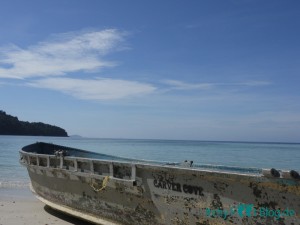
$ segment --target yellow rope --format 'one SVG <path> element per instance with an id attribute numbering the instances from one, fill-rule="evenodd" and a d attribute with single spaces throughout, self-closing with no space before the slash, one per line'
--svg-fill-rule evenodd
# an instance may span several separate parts
<path id="1" fill-rule="evenodd" d="M 92 187 L 94 191 L 99 192 L 103 190 L 107 185 L 109 180 L 109 176 L 105 176 L 102 182 L 102 187 L 98 189 L 94 186 L 94 182 L 92 182 L 90 186 Z"/>

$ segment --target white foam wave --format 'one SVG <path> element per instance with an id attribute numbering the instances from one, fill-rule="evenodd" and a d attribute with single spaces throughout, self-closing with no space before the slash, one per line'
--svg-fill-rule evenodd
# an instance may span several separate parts
<path id="1" fill-rule="evenodd" d="M 26 181 L 0 181 L 0 189 L 3 188 L 15 189 L 16 188 L 28 188 L 30 186 L 30 182 Z"/>

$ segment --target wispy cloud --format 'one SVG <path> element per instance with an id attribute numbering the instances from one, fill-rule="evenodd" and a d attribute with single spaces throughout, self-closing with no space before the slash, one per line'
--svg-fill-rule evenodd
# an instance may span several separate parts
<path id="1" fill-rule="evenodd" d="M 120 99 L 128 97 L 137 96 L 153 93 L 156 89 L 154 86 L 140 82 L 123 80 L 113 79 L 105 79 L 101 78 L 93 79 L 84 79 L 62 78 L 47 78 L 33 81 L 26 84 L 29 86 L 39 88 L 44 88 L 59 91 L 67 94 L 79 99 L 98 100 L 105 100 Z"/>
<path id="2" fill-rule="evenodd" d="M 120 79 L 96 78 L 82 77 L 87 75 L 88 72 L 95 72 L 104 67 L 109 67 L 116 66 L 115 62 L 105 60 L 106 55 L 115 51 L 123 49 L 124 39 L 127 33 L 112 29 L 97 31 L 86 31 L 65 33 L 56 35 L 46 41 L 37 43 L 26 48 L 22 48 L 15 45 L 0 47 L 0 78 L 22 79 L 20 81 L 12 80 L 14 84 L 25 84 L 32 87 L 55 90 L 72 96 L 79 99 L 98 100 L 123 99 L 129 97 L 153 93 L 160 94 L 170 91 L 185 91 L 221 89 L 221 86 L 256 86 L 269 85 L 269 82 L 261 81 L 250 81 L 238 83 L 190 83 L 177 80 L 164 80 L 160 82 L 161 85 L 154 86 L 154 84 Z M 82 71 L 82 76 L 78 78 L 71 77 L 73 72 Z"/>
<path id="3" fill-rule="evenodd" d="M 55 76 L 62 75 L 73 72 L 82 71 L 88 72 L 97 70 L 104 67 L 114 66 L 115 62 L 106 61 L 101 57 L 117 49 L 123 39 L 124 33 L 118 31 L 113 29 L 101 30 L 103 31 L 76 32 L 60 34 L 48 41 L 42 42 L 24 49 L 14 45 L 3 47 L 0 50 L 0 78 L 17 78 L 22 79 L 30 77 Z"/>
<path id="4" fill-rule="evenodd" d="M 214 84 L 212 83 L 197 83 L 195 84 L 187 83 L 177 80 L 165 80 L 161 82 L 168 85 L 172 88 L 170 89 L 185 90 L 202 89 L 208 89 L 214 86 Z"/>
<path id="5" fill-rule="evenodd" d="M 161 82 L 169 86 L 169 90 L 206 90 L 218 87 L 219 86 L 250 86 L 254 87 L 259 86 L 263 86 L 270 85 L 271 83 L 267 81 L 250 81 L 234 83 L 188 83 L 177 80 L 164 80 Z"/>
<path id="6" fill-rule="evenodd" d="M 272 82 L 266 81 L 256 81 L 252 80 L 254 81 L 249 81 L 238 83 L 233 83 L 233 85 L 249 86 L 254 86 L 252 87 L 257 86 L 267 86 L 272 84 Z"/>
<path id="7" fill-rule="evenodd" d="M 86 72 L 94 72 L 104 67 L 108 67 L 115 66 L 115 62 L 103 60 L 105 55 L 124 48 L 121 44 L 124 40 L 126 33 L 113 29 L 97 31 L 73 32 L 55 35 L 49 40 L 41 42 L 24 49 L 14 45 L 2 47 L 0 54 L 0 78 L 22 79 L 22 83 L 31 87 L 55 90 L 72 96 L 79 99 L 98 100 L 105 100 L 118 99 L 152 93 L 157 89 L 153 85 L 139 82 L 118 79 L 88 78 L 71 78 L 73 72 L 82 71 L 82 75 L 87 75 Z M 68 75 L 64 77 L 57 76 Z"/>

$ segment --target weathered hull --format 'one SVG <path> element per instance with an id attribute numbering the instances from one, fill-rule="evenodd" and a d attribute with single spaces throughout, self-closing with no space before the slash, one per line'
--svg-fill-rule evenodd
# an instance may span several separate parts
<path id="1" fill-rule="evenodd" d="M 166 224 L 203 224 L 291 224 L 300 224 L 300 189 L 299 178 L 276 178 L 259 175 L 249 175 L 199 170 L 191 168 L 185 168 L 137 163 L 115 162 L 111 161 L 76 158 L 72 157 L 59 157 L 55 158 L 21 151 L 21 162 L 27 166 L 33 190 L 47 204 L 55 208 L 62 206 L 61 210 L 97 223 L 120 224 L 132 225 L 153 224 L 161 225 Z"/>

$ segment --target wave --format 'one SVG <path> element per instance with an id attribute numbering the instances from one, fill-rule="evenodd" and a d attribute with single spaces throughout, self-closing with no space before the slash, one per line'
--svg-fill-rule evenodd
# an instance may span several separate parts
<path id="1" fill-rule="evenodd" d="M 203 164 L 194 164 L 193 167 L 195 167 L 203 169 L 208 169 L 220 171 L 232 172 L 241 173 L 259 174 L 263 173 L 262 172 L 262 169 L 257 168 L 241 167 L 229 166 L 221 165 Z"/>
<path id="2" fill-rule="evenodd" d="M 30 182 L 28 181 L 0 181 L 0 189 L 17 189 L 28 188 L 30 186 Z"/>

